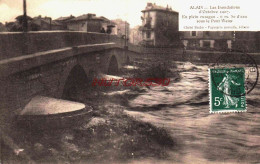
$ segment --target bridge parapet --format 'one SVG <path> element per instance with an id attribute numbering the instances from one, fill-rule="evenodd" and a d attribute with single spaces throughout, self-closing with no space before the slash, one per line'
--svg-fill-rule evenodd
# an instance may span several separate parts
<path id="1" fill-rule="evenodd" d="M 14 32 L 10 33 L 10 32 L 0 34 L 0 60 L 29 54 L 45 51 L 63 48 L 89 44 L 96 44 L 113 42 L 117 44 L 117 46 L 122 47 L 124 46 L 124 40 L 114 35 L 110 35 L 101 33 L 77 32 L 63 31 L 50 31 L 46 32 L 42 31 L 40 32 L 30 32 L 26 33 L 18 32 Z"/>
<path id="2" fill-rule="evenodd" d="M 170 54 L 178 56 L 182 54 L 183 53 L 183 49 L 179 48 L 165 47 L 147 47 L 134 45 L 130 43 L 128 43 L 128 50 L 131 51 L 141 54 L 155 54 L 159 55 L 166 54 Z"/>

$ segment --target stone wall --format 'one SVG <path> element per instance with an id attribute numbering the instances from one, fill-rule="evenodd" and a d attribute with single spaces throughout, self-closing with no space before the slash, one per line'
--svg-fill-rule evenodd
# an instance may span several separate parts
<path id="1" fill-rule="evenodd" d="M 56 31 L 46 32 L 40 31 L 42 32 L 33 32 L 23 33 L 21 32 L 3 33 L 0 34 L 0 60 L 15 57 L 38 52 L 50 50 L 59 49 L 67 47 L 71 47 L 80 45 L 91 44 L 105 43 L 114 42 L 120 46 L 124 46 L 124 40 L 114 35 L 111 35 L 99 33 L 78 32 L 60 31 Z"/>

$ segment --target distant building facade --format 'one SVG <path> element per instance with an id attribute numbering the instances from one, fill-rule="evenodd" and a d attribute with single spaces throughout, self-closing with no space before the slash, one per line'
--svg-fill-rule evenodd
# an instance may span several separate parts
<path id="1" fill-rule="evenodd" d="M 181 36 L 184 46 L 188 49 L 206 49 L 210 50 L 211 49 L 220 50 L 224 50 L 231 49 L 232 47 L 232 42 L 234 35 L 234 33 L 229 31 L 185 31 L 184 33 L 183 31 L 182 38 Z"/>
<path id="2" fill-rule="evenodd" d="M 34 28 L 37 28 L 37 31 L 54 30 L 65 30 L 64 26 L 62 26 L 64 25 L 54 20 L 53 21 L 51 17 L 45 17 L 37 16 L 39 17 L 35 17 L 32 19 L 32 23 L 36 24 L 38 26 Z"/>
<path id="3" fill-rule="evenodd" d="M 141 45 L 140 44 L 142 40 L 142 31 L 140 31 L 140 26 L 136 26 L 136 27 L 130 29 L 130 34 L 129 38 L 130 37 L 129 39 L 130 43 L 137 45 Z"/>
<path id="4" fill-rule="evenodd" d="M 234 33 L 233 48 L 235 49 L 243 51 L 252 52 L 260 52 L 260 32 L 254 31 L 237 31 Z"/>
<path id="5" fill-rule="evenodd" d="M 123 19 L 114 19 L 116 20 L 112 20 L 115 24 L 114 32 L 115 30 L 114 34 L 120 36 L 118 37 L 122 37 L 126 36 L 126 39 L 129 40 L 130 32 L 130 24 L 126 21 L 121 20 Z"/>
<path id="6" fill-rule="evenodd" d="M 112 22 L 108 19 L 104 17 L 97 17 L 96 14 L 86 14 L 79 16 L 66 21 L 68 31 L 69 30 L 74 31 L 78 31 L 95 32 L 100 32 L 103 30 L 107 33 L 112 33 L 112 29 L 114 26 L 113 22 Z"/>
<path id="7" fill-rule="evenodd" d="M 230 49 L 248 52 L 260 52 L 260 32 L 258 31 L 184 31 L 186 32 L 182 32 L 182 36 L 181 38 L 184 45 L 187 49 L 208 50 L 221 50 L 219 51 L 232 50 Z"/>
<path id="8" fill-rule="evenodd" d="M 142 44 L 147 46 L 162 47 L 176 46 L 176 45 L 180 44 L 180 40 L 178 28 L 178 12 L 174 11 L 170 8 L 167 5 L 166 9 L 165 7 L 157 6 L 156 4 L 148 3 L 147 4 L 146 9 L 142 11 L 143 15 L 141 18 L 142 20 L 142 26 L 140 29 L 142 32 Z"/>
<path id="9" fill-rule="evenodd" d="M 68 29 L 67 26 L 67 21 L 71 20 L 72 19 L 76 17 L 72 15 L 65 17 L 60 17 L 54 20 L 57 22 L 63 25 L 63 27 L 66 31 Z"/>

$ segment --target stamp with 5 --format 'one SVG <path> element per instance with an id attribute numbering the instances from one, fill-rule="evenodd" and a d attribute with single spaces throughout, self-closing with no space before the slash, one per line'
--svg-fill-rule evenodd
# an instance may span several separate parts
<path id="1" fill-rule="evenodd" d="M 210 111 L 211 113 L 232 112 L 242 112 L 246 111 L 246 107 L 245 86 L 245 72 L 244 68 L 218 68 L 214 69 L 210 69 L 209 72 L 209 78 L 210 100 Z"/>
<path id="2" fill-rule="evenodd" d="M 258 67 L 256 62 L 251 55 L 247 53 L 238 51 L 232 51 L 226 53 L 219 56 L 215 64 L 213 64 L 213 68 L 209 68 L 209 85 L 210 107 L 210 113 L 214 113 L 237 112 L 245 112 L 247 109 L 246 100 L 246 96 L 254 89 L 257 84 L 259 75 Z"/>

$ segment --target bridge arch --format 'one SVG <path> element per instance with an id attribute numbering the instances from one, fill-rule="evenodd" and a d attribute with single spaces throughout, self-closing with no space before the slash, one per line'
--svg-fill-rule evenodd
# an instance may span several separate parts
<path id="1" fill-rule="evenodd" d="M 130 64 L 130 60 L 129 56 L 127 56 L 126 63 L 126 64 Z"/>
<path id="2" fill-rule="evenodd" d="M 83 83 L 86 83 L 88 79 L 88 68 L 81 64 L 77 62 L 75 62 L 75 63 L 67 65 L 65 69 L 60 77 L 58 90 L 55 97 L 70 100 L 75 100 L 72 98 L 70 98 L 70 94 L 72 97 L 72 94 L 77 94 L 72 92 L 73 88 L 76 88 L 85 87 L 80 85 L 86 85 Z"/>
<path id="3" fill-rule="evenodd" d="M 87 88 L 88 78 L 88 77 L 85 71 L 81 66 L 77 64 L 71 70 L 65 82 L 65 84 L 63 88 L 62 97 L 60 98 L 64 99 L 77 101 L 77 95 L 78 97 L 80 93 L 79 92 L 83 90 L 86 86 Z"/>
<path id="4" fill-rule="evenodd" d="M 118 72 L 119 66 L 117 58 L 116 59 L 115 55 L 112 55 L 110 58 L 107 71 L 107 74 L 114 75 L 116 75 Z"/>

